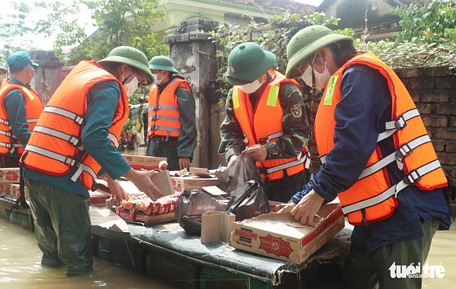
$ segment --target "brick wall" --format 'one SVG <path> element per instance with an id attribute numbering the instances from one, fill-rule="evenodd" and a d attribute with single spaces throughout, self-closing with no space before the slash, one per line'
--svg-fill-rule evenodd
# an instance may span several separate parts
<path id="1" fill-rule="evenodd" d="M 448 179 L 450 187 L 448 193 L 453 203 L 453 215 L 456 208 L 456 70 L 445 67 L 436 67 L 434 68 L 426 68 L 400 69 L 396 71 L 398 75 L 407 87 L 421 114 L 434 146 L 442 166 Z"/>

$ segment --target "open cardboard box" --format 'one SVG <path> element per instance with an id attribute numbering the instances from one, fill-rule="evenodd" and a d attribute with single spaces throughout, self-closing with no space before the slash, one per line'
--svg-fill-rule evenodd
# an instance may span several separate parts
<path id="1" fill-rule="evenodd" d="M 230 245 L 236 248 L 277 259 L 288 261 L 296 264 L 300 264 L 336 235 L 344 226 L 344 217 L 339 207 L 339 204 L 326 204 L 316 214 L 322 218 L 316 228 L 304 225 L 294 220 L 290 213 L 272 213 L 261 215 L 257 217 L 232 224 L 232 230 L 230 238 Z"/>
<path id="2" fill-rule="evenodd" d="M 191 176 L 175 177 L 171 176 L 172 183 L 175 191 L 178 192 L 182 192 L 186 190 L 199 189 L 201 190 L 203 187 L 208 186 L 216 186 L 220 183 L 217 177 L 212 177 L 206 178 L 189 175 Z"/>
<path id="3" fill-rule="evenodd" d="M 125 160 L 129 163 L 132 168 L 138 170 L 142 169 L 151 170 L 157 170 L 161 169 L 160 167 L 160 163 L 162 162 L 166 162 L 168 158 L 164 157 L 156 157 L 148 156 L 134 155 L 122 154 Z"/>

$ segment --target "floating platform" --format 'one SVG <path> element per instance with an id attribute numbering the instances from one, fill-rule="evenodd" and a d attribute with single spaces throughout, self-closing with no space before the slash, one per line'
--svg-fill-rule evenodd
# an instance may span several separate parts
<path id="1" fill-rule="evenodd" d="M 189 235 L 181 228 L 177 222 L 173 222 L 146 227 L 141 224 L 128 224 L 129 233 L 115 231 L 96 225 L 92 227 L 93 255 L 104 261 L 120 265 L 140 274 L 145 274 L 159 280 L 168 281 L 179 288 L 186 289 L 235 289 L 252 288 L 256 289 L 279 288 L 333 288 L 340 278 L 341 268 L 345 257 L 349 250 L 351 230 L 346 228 L 341 231 L 332 239 L 300 265 L 296 265 L 292 263 L 262 256 L 236 249 L 221 241 L 203 245 L 199 237 Z M 11 210 L 14 201 L 0 197 L 0 216 L 25 228 L 33 231 L 33 221 L 30 210 Z"/>

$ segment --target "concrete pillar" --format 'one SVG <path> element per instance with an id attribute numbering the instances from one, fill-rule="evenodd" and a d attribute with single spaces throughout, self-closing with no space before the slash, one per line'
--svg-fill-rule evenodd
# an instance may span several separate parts
<path id="1" fill-rule="evenodd" d="M 215 56 L 216 52 L 215 44 L 210 40 L 208 31 L 213 30 L 218 24 L 218 22 L 201 18 L 193 18 L 181 22 L 181 27 L 174 29 L 174 34 L 165 37 L 164 42 L 170 45 L 170 56 L 179 72 L 190 84 L 196 103 L 196 117 L 198 137 L 193 159 L 192 166 L 196 167 L 217 168 L 223 159 L 218 156 L 216 152 L 220 141 L 219 130 L 220 121 L 218 116 L 215 117 L 215 123 L 212 119 L 211 112 L 218 110 L 217 98 L 214 92 L 214 85 L 216 80 L 217 70 L 217 64 Z"/>
<path id="2" fill-rule="evenodd" d="M 33 61 L 40 65 L 38 66 L 35 72 L 35 76 L 31 84 L 34 89 L 38 92 L 42 99 L 45 105 L 60 84 L 63 78 L 62 75 L 62 69 L 63 65 L 55 55 L 54 52 L 40 51 L 30 51 L 29 53 Z"/>

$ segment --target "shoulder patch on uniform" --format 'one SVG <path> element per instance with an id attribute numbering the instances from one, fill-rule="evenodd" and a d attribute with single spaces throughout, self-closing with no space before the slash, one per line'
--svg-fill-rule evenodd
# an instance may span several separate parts
<path id="1" fill-rule="evenodd" d="M 293 118 L 298 118 L 302 117 L 302 108 L 300 104 L 297 104 L 295 105 L 290 108 L 291 114 Z"/>

